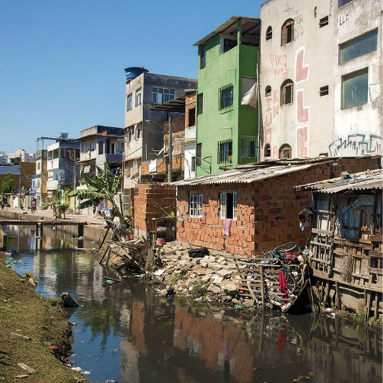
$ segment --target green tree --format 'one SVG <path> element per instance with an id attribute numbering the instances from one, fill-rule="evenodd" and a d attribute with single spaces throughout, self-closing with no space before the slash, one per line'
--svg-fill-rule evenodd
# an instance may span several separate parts
<path id="1" fill-rule="evenodd" d="M 9 193 L 13 192 L 12 191 L 12 182 L 13 184 L 12 174 L 11 172 L 7 172 L 4 177 L 2 182 L 2 186 L 1 190 L 2 194 Z"/>
<path id="2" fill-rule="evenodd" d="M 119 218 L 121 225 L 125 222 L 124 218 L 119 206 L 115 203 L 114 196 L 120 191 L 122 179 L 122 175 L 121 168 L 117 168 L 113 174 L 108 163 L 106 161 L 104 170 L 97 166 L 98 175 L 92 178 L 86 177 L 80 181 L 80 184 L 85 185 L 87 189 L 78 189 L 69 193 L 70 198 L 75 196 L 82 201 L 79 205 L 80 209 L 92 206 L 98 206 L 101 200 L 110 202 L 113 208 L 113 219 L 116 215 Z"/>

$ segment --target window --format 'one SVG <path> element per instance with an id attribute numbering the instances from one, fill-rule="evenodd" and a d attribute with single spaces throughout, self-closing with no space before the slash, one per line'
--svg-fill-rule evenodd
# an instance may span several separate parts
<path id="1" fill-rule="evenodd" d="M 205 45 L 201 45 L 199 46 L 200 56 L 200 69 L 201 69 L 205 68 L 206 64 L 206 47 Z"/>
<path id="2" fill-rule="evenodd" d="M 270 157 L 271 155 L 271 149 L 270 144 L 266 144 L 264 148 L 264 157 Z"/>
<path id="3" fill-rule="evenodd" d="M 141 104 L 142 102 L 142 88 L 140 88 L 136 90 L 135 99 L 135 105 L 137 106 Z"/>
<path id="4" fill-rule="evenodd" d="M 342 77 L 342 109 L 364 104 L 368 102 L 368 68 L 352 73 Z"/>
<path id="5" fill-rule="evenodd" d="M 265 91 L 265 97 L 268 97 L 272 95 L 272 90 L 271 86 L 266 86 Z"/>
<path id="6" fill-rule="evenodd" d="M 320 96 L 324 96 L 329 94 L 329 87 L 328 85 L 326 86 L 320 87 Z"/>
<path id="7" fill-rule="evenodd" d="M 196 158 L 197 157 L 193 156 L 191 158 L 191 171 L 194 172 L 195 172 L 196 164 Z"/>
<path id="8" fill-rule="evenodd" d="M 203 198 L 202 194 L 192 194 L 194 195 L 189 195 L 189 215 L 192 217 L 202 217 L 202 204 Z"/>
<path id="9" fill-rule="evenodd" d="M 141 124 L 137 124 L 135 130 L 135 140 L 138 140 L 140 138 L 141 128 Z"/>
<path id="10" fill-rule="evenodd" d="M 257 137 L 252 135 L 241 135 L 240 140 L 240 158 L 248 159 L 249 158 L 256 158 L 257 156 Z"/>
<path id="11" fill-rule="evenodd" d="M 236 219 L 237 217 L 237 193 L 230 193 L 224 192 L 226 193 L 220 193 L 220 210 L 219 208 L 220 214 L 220 219 Z"/>
<path id="12" fill-rule="evenodd" d="M 197 155 L 196 164 L 197 166 L 201 166 L 202 160 L 202 143 L 198 143 L 200 144 L 197 144 L 196 157 Z"/>
<path id="13" fill-rule="evenodd" d="M 293 99 L 294 85 L 293 81 L 289 79 L 287 79 L 282 83 L 281 90 L 281 105 L 285 105 L 293 103 Z"/>
<path id="14" fill-rule="evenodd" d="M 269 26 L 266 31 L 266 40 L 270 40 L 272 37 L 272 28 L 273 27 Z"/>
<path id="15" fill-rule="evenodd" d="M 285 45 L 293 41 L 294 37 L 294 21 L 293 19 L 290 19 L 286 20 L 282 27 L 281 44 L 281 45 Z"/>
<path id="16" fill-rule="evenodd" d="M 378 31 L 377 29 L 351 40 L 340 45 L 339 54 L 339 63 L 341 64 L 349 61 L 355 58 L 359 57 L 377 50 Z"/>
<path id="17" fill-rule="evenodd" d="M 234 90 L 233 85 L 229 85 L 219 89 L 219 110 L 220 110 L 224 109 L 233 105 L 234 94 Z"/>
<path id="18" fill-rule="evenodd" d="M 338 7 L 343 7 L 341 6 L 345 5 L 350 2 L 354 0 L 338 0 Z"/>
<path id="19" fill-rule="evenodd" d="M 86 144 L 82 144 L 82 151 L 81 149 L 82 153 L 86 153 L 86 147 L 87 149 Z"/>
<path id="20" fill-rule="evenodd" d="M 37 165 L 37 170 L 40 170 L 41 166 L 40 162 L 38 162 Z"/>
<path id="21" fill-rule="evenodd" d="M 173 89 L 159 88 L 153 88 L 152 96 L 152 100 L 153 104 L 161 104 L 169 101 L 174 99 L 175 97 L 175 90 Z"/>
<path id="22" fill-rule="evenodd" d="M 290 145 L 286 144 L 285 144 L 281 146 L 279 150 L 279 158 L 282 159 L 288 159 L 292 157 L 292 150 Z"/>
<path id="23" fill-rule="evenodd" d="M 202 114 L 203 112 L 203 93 L 201 93 L 197 95 L 197 112 L 198 114 Z"/>
<path id="24" fill-rule="evenodd" d="M 188 112 L 188 127 L 196 126 L 195 125 L 195 108 L 190 108 Z"/>
<path id="25" fill-rule="evenodd" d="M 131 142 L 132 133 L 132 129 L 130 128 L 128 128 L 127 134 L 128 142 Z"/>
<path id="26" fill-rule="evenodd" d="M 236 37 L 232 38 L 226 38 L 221 36 L 221 53 L 225 53 L 233 48 L 237 45 L 237 41 Z"/>
<path id="27" fill-rule="evenodd" d="M 327 25 L 328 25 L 328 16 L 321 18 L 319 22 L 319 27 L 321 28 Z"/>
<path id="28" fill-rule="evenodd" d="M 98 153 L 100 155 L 104 154 L 103 153 L 104 146 L 104 142 L 102 141 L 98 143 L 98 150 L 99 148 Z"/>
<path id="29" fill-rule="evenodd" d="M 127 111 L 131 110 L 132 108 L 132 94 L 129 94 L 127 97 Z"/>
<path id="30" fill-rule="evenodd" d="M 227 141 L 222 141 L 218 142 L 218 156 L 217 163 L 231 163 L 232 161 L 232 141 L 230 140 L 225 140 Z"/>
<path id="31" fill-rule="evenodd" d="M 93 151 L 95 150 L 95 142 L 91 142 L 90 146 L 90 150 Z"/>

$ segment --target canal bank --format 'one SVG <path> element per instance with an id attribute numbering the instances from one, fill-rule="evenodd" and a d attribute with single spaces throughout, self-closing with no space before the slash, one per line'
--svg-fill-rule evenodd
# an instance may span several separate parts
<path id="1" fill-rule="evenodd" d="M 73 338 L 72 325 L 64 317 L 57 299 L 44 298 L 35 291 L 33 286 L 23 277 L 19 275 L 13 270 L 5 266 L 5 259 L 8 253 L 0 252 L 0 309 L 2 313 L 0 317 L 0 338 L 1 342 L 0 362 L 2 366 L 0 373 L 0 381 L 9 382 L 24 379 L 29 382 L 87 382 L 82 375 L 66 366 L 66 358 L 70 355 Z"/>
<path id="2" fill-rule="evenodd" d="M 93 241 L 100 244 L 105 233 L 104 220 L 101 218 L 71 214 L 67 214 L 65 219 L 59 219 L 56 221 L 60 222 L 73 223 L 73 225 L 63 225 L 61 226 L 57 225 L 56 229 L 58 233 L 66 234 L 77 237 L 79 232 L 78 229 L 78 225 L 83 225 L 82 237 L 88 240 Z M 45 210 L 38 210 L 33 214 L 29 209 L 27 211 L 15 208 L 5 208 L 4 210 L 0 210 L 0 219 L 8 219 L 26 221 L 50 221 L 54 220 L 51 211 Z"/>

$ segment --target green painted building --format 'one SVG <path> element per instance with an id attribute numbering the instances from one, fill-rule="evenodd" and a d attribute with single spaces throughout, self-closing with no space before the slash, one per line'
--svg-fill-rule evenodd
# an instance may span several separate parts
<path id="1" fill-rule="evenodd" d="M 257 75 L 260 33 L 260 19 L 245 17 L 233 16 L 218 28 L 195 44 L 199 49 L 199 58 L 197 104 L 196 167 L 196 176 L 217 173 L 234 167 L 239 164 L 257 161 L 258 151 L 258 111 L 257 88 Z"/>

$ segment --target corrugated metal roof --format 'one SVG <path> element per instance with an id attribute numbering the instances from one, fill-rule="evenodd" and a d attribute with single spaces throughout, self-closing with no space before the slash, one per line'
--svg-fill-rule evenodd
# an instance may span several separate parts
<path id="1" fill-rule="evenodd" d="M 298 165 L 291 165 L 257 166 L 256 164 L 237 167 L 237 168 L 220 173 L 183 180 L 172 183 L 172 184 L 177 186 L 190 185 L 201 185 L 223 183 L 249 183 L 285 175 L 294 172 L 305 170 L 323 163 L 323 162 Z"/>
<path id="2" fill-rule="evenodd" d="M 322 193 L 337 193 L 345 191 L 362 190 L 382 190 L 383 186 L 383 169 L 376 169 L 378 170 L 367 171 L 349 175 L 349 178 L 344 178 L 340 177 L 332 179 L 329 179 L 314 183 L 303 185 L 297 186 L 298 189 L 305 190 L 310 190 Z"/>
<path id="3" fill-rule="evenodd" d="M 242 32 L 243 36 L 249 35 L 250 36 L 259 35 L 260 31 L 261 20 L 258 18 L 237 16 L 233 16 L 227 20 L 212 32 L 194 44 L 194 46 L 204 45 L 206 42 L 216 35 L 220 33 L 232 33 L 230 34 L 236 33 L 237 27 L 237 22 L 240 18 L 242 21 Z"/>
<path id="4" fill-rule="evenodd" d="M 0 175 L 3 175 L 9 172 L 10 172 L 14 175 L 20 175 L 20 166 L 16 165 L 8 165 L 4 166 L 0 166 Z"/>

